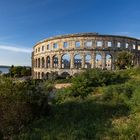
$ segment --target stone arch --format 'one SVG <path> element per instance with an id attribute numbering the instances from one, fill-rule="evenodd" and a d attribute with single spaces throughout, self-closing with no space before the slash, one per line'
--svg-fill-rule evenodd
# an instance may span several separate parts
<path id="1" fill-rule="evenodd" d="M 92 58 L 90 54 L 86 54 L 85 57 L 85 68 L 91 68 L 91 62 Z"/>
<path id="2" fill-rule="evenodd" d="M 77 54 L 75 55 L 74 56 L 74 66 L 76 69 L 80 69 L 82 66 L 82 59 L 80 55 L 81 54 Z"/>
<path id="3" fill-rule="evenodd" d="M 140 55 L 138 55 L 138 66 L 140 66 Z"/>
<path id="4" fill-rule="evenodd" d="M 58 78 L 58 72 L 57 71 L 53 71 L 49 73 L 49 79 L 53 80 Z"/>
<path id="5" fill-rule="evenodd" d="M 50 73 L 48 71 L 45 76 L 45 79 L 49 79 L 49 77 Z"/>
<path id="6" fill-rule="evenodd" d="M 37 80 L 37 72 L 35 72 L 35 77 Z"/>
<path id="7" fill-rule="evenodd" d="M 58 57 L 59 56 L 55 55 L 53 57 L 52 67 L 54 68 L 58 68 Z"/>
<path id="8" fill-rule="evenodd" d="M 95 67 L 98 68 L 102 68 L 102 55 L 99 53 L 97 53 L 95 59 Z"/>
<path id="9" fill-rule="evenodd" d="M 43 57 L 42 56 L 41 63 L 42 68 L 46 67 L 45 66 L 45 58 Z"/>
<path id="10" fill-rule="evenodd" d="M 35 66 L 37 69 L 37 59 L 35 59 Z"/>
<path id="11" fill-rule="evenodd" d="M 38 72 L 38 79 L 41 79 L 40 72 Z"/>
<path id="12" fill-rule="evenodd" d="M 43 71 L 41 74 L 41 78 L 44 79 L 45 79 L 45 75 Z"/>
<path id="13" fill-rule="evenodd" d="M 50 56 L 47 56 L 46 59 L 46 68 L 50 68 Z"/>
<path id="14" fill-rule="evenodd" d="M 106 60 L 105 64 L 106 62 L 105 66 L 107 70 L 111 70 L 112 68 L 112 55 L 110 54 L 106 54 L 106 55 L 105 61 Z"/>
<path id="15" fill-rule="evenodd" d="M 61 63 L 61 68 L 66 69 L 70 69 L 70 55 L 69 54 L 65 54 L 62 56 Z"/>
<path id="16" fill-rule="evenodd" d="M 137 65 L 137 57 L 138 56 L 134 55 L 133 60 L 133 65 Z"/>
<path id="17" fill-rule="evenodd" d="M 38 58 L 38 68 L 40 68 L 40 58 Z"/>
<path id="18" fill-rule="evenodd" d="M 69 72 L 64 72 L 59 75 L 63 78 L 69 77 L 70 76 Z"/>

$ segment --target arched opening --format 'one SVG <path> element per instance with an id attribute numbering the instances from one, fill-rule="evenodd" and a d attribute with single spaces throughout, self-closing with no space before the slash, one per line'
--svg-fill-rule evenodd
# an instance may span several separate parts
<path id="1" fill-rule="evenodd" d="M 41 60 L 42 64 L 42 68 L 46 67 L 45 66 L 45 60 L 43 56 Z"/>
<path id="2" fill-rule="evenodd" d="M 45 79 L 49 79 L 49 74 L 51 73 L 47 72 L 45 78 Z"/>
<path id="3" fill-rule="evenodd" d="M 45 79 L 44 72 L 41 73 L 41 78 L 44 79 Z"/>
<path id="4" fill-rule="evenodd" d="M 76 69 L 80 69 L 82 65 L 82 60 L 80 55 L 78 54 L 74 56 L 74 66 Z"/>
<path id="5" fill-rule="evenodd" d="M 106 69 L 111 70 L 112 68 L 112 56 L 109 54 L 107 54 L 106 57 Z"/>
<path id="6" fill-rule="evenodd" d="M 48 55 L 46 58 L 46 68 L 49 68 L 50 66 L 50 57 Z"/>
<path id="7" fill-rule="evenodd" d="M 62 61 L 62 65 L 61 68 L 66 69 L 70 69 L 70 55 L 69 54 L 65 54 L 62 56 L 62 60 L 60 61 Z"/>
<path id="8" fill-rule="evenodd" d="M 96 68 L 102 68 L 102 58 L 101 54 L 96 54 L 95 65 Z"/>
<path id="9" fill-rule="evenodd" d="M 67 72 L 62 72 L 64 73 L 61 73 L 60 77 L 63 78 L 71 77 L 69 76 L 71 75 Z"/>
<path id="10" fill-rule="evenodd" d="M 38 68 L 40 68 L 40 58 L 38 58 Z"/>
<path id="11" fill-rule="evenodd" d="M 35 77 L 37 80 L 37 72 L 35 72 Z"/>
<path id="12" fill-rule="evenodd" d="M 54 80 L 58 78 L 58 72 L 51 72 L 49 75 L 49 79 L 52 80 Z"/>
<path id="13" fill-rule="evenodd" d="M 40 79 L 40 72 L 38 72 L 38 79 Z"/>
<path id="14" fill-rule="evenodd" d="M 37 58 L 35 61 L 35 66 L 37 69 Z"/>
<path id="15" fill-rule="evenodd" d="M 58 68 L 58 58 L 55 54 L 55 56 L 53 56 L 53 68 Z"/>
<path id="16" fill-rule="evenodd" d="M 138 56 L 138 66 L 140 66 L 140 56 Z"/>
<path id="17" fill-rule="evenodd" d="M 137 59 L 136 55 L 134 55 L 133 60 L 133 65 L 137 65 Z"/>
<path id="18" fill-rule="evenodd" d="M 85 68 L 91 68 L 91 55 L 87 54 L 85 57 Z"/>

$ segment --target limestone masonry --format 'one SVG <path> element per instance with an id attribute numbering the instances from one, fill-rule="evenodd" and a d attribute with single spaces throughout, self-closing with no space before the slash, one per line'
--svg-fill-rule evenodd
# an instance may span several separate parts
<path id="1" fill-rule="evenodd" d="M 99 68 L 103 69 L 114 70 L 115 68 L 114 63 L 116 59 L 117 53 L 123 50 L 124 50 L 128 51 L 134 54 L 134 58 L 132 61 L 134 65 L 140 65 L 140 40 L 135 38 L 122 36 L 110 35 L 101 35 L 97 33 L 77 33 L 79 34 L 74 34 L 58 36 L 50 38 L 44 40 L 39 42 L 34 46 L 32 54 L 32 75 L 34 79 L 47 79 L 49 75 L 50 74 L 54 73 L 60 75 L 73 75 L 84 70 L 84 69 L 93 68 Z"/>

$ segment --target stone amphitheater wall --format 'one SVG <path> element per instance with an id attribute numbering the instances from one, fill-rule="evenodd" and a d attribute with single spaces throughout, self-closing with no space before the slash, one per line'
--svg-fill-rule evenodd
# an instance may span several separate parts
<path id="1" fill-rule="evenodd" d="M 125 50 L 130 52 L 134 54 L 134 58 L 132 61 L 134 65 L 140 65 L 140 40 L 134 38 L 128 37 L 119 36 L 107 35 L 103 35 L 88 33 L 90 34 L 87 33 L 83 34 L 75 34 L 53 37 L 54 38 L 49 38 L 38 43 L 33 47 L 32 58 L 32 75 L 34 79 L 47 79 L 49 74 L 51 73 L 55 73 L 59 75 L 64 75 L 66 74 L 73 75 L 82 71 L 86 69 L 97 68 L 112 70 L 116 69 L 114 63 L 116 59 L 118 52 Z"/>

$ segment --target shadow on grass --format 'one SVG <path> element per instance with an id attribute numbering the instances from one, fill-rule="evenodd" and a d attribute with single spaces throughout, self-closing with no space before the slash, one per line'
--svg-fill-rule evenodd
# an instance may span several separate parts
<path id="1" fill-rule="evenodd" d="M 20 134 L 20 139 L 31 139 L 36 140 L 40 139 L 49 140 L 87 140 L 102 139 L 106 139 L 106 137 L 111 129 L 112 126 L 111 121 L 114 117 L 119 117 L 127 115 L 128 111 L 129 111 L 127 107 L 123 105 L 112 105 L 108 103 L 94 102 L 93 100 L 83 101 L 80 100 L 76 101 L 71 101 L 56 106 L 52 106 L 52 115 L 46 118 L 43 118 L 39 120 L 34 122 L 31 126 L 28 132 Z"/>

